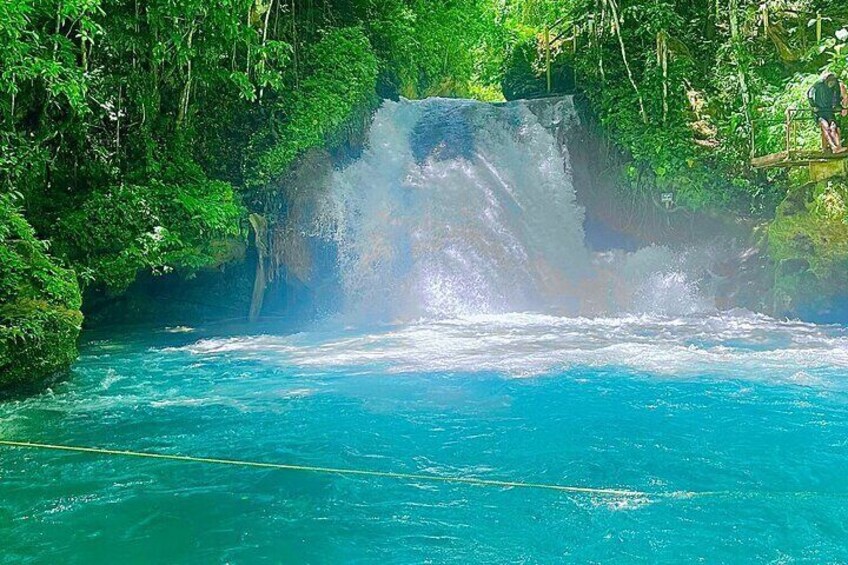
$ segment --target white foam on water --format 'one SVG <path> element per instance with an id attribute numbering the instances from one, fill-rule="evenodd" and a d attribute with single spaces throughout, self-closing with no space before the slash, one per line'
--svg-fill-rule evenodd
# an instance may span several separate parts
<path id="1" fill-rule="evenodd" d="M 316 333 L 281 336 L 265 335 L 203 340 L 178 350 L 200 356 L 226 356 L 312 370 L 354 370 L 358 374 L 378 373 L 493 372 L 515 377 L 537 376 L 577 368 L 620 368 L 666 376 L 718 375 L 729 378 L 764 380 L 803 386 L 819 386 L 826 381 L 817 372 L 848 368 L 848 336 L 842 328 L 777 320 L 737 310 L 730 313 L 671 318 L 654 314 L 596 318 L 566 317 L 527 313 L 484 315 L 423 321 L 375 330 L 332 335 Z"/>

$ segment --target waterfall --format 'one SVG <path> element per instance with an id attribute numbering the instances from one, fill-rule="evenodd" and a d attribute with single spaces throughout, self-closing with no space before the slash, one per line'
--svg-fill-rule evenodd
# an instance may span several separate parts
<path id="1" fill-rule="evenodd" d="M 356 321 L 389 321 L 528 311 L 573 315 L 625 309 L 650 310 L 659 302 L 662 309 L 703 307 L 691 279 L 679 271 L 679 255 L 659 247 L 633 253 L 592 254 L 586 247 L 583 230 L 584 210 L 577 202 L 568 151 L 557 139 L 579 120 L 570 97 L 554 102 L 489 104 L 465 100 L 386 101 L 375 116 L 363 156 L 345 168 L 335 171 L 317 205 L 311 232 L 335 247 L 342 313 Z"/>

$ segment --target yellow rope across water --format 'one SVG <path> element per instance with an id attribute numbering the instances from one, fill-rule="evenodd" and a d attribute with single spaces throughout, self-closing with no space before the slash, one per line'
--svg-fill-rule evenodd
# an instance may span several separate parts
<path id="1" fill-rule="evenodd" d="M 535 489 L 568 493 L 620 497 L 640 498 L 659 497 L 690 497 L 709 493 L 680 492 L 672 493 L 651 493 L 624 489 L 583 487 L 531 482 L 510 481 L 467 477 L 457 477 L 343 468 L 273 463 L 155 453 L 89 447 L 47 444 L 28 442 L 0 440 L 0 446 L 92 454 L 96 455 L 119 456 L 185 462 L 316 473 L 385 478 L 402 480 L 465 484 L 490 487 Z"/>
<path id="2" fill-rule="evenodd" d="M 685 491 L 652 492 L 614 488 L 585 487 L 544 483 L 421 474 L 289 464 L 178 455 L 79 446 L 61 445 L 7 440 L 0 440 L 0 447 L 25 448 L 37 450 L 47 450 L 110 456 L 118 456 L 181 462 L 315 473 L 395 479 L 399 480 L 463 484 L 477 486 L 505 488 L 534 489 L 564 493 L 648 499 L 653 498 L 682 499 L 720 496 L 738 498 L 765 497 L 807 497 L 848 498 L 848 492 L 780 491 Z"/>

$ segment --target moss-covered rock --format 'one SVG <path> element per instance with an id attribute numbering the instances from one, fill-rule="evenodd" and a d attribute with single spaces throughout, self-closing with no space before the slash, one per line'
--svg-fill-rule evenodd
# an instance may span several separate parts
<path id="1" fill-rule="evenodd" d="M 825 315 L 835 301 L 848 294 L 846 283 L 848 279 L 848 181 L 844 179 L 833 179 L 828 181 L 811 183 L 792 189 L 779 207 L 774 221 L 769 228 L 768 247 L 774 270 L 774 312 L 779 315 L 811 315 L 815 317 Z"/>
<path id="2" fill-rule="evenodd" d="M 74 272 L 58 265 L 46 252 L 46 243 L 37 240 L 31 227 L 7 198 L 0 197 L 0 313 L 0 388 L 37 381 L 68 368 L 77 356 L 76 344 L 82 322 L 80 290 Z"/>

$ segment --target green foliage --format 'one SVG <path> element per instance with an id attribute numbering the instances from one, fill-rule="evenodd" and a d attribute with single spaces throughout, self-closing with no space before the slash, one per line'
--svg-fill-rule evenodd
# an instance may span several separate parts
<path id="1" fill-rule="evenodd" d="M 418 80 L 407 80 L 400 93 L 409 98 L 421 98 L 429 96 L 468 96 L 475 77 L 479 53 L 477 49 L 491 21 L 487 19 L 484 4 L 476 0 L 415 0 L 410 3 L 416 15 L 415 33 L 412 37 L 415 57 L 413 69 L 417 71 Z"/>
<path id="2" fill-rule="evenodd" d="M 538 40 L 534 35 L 512 45 L 502 80 L 502 88 L 504 96 L 509 100 L 538 97 L 546 94 L 546 81 L 543 77 L 543 70 L 538 68 L 541 58 L 538 51 Z"/>
<path id="3" fill-rule="evenodd" d="M 59 266 L 46 252 L 46 245 L 36 239 L 32 229 L 11 203 L 7 196 L 0 196 L 0 268 L 0 387 L 38 380 L 69 367 L 76 357 L 76 341 L 82 321 L 80 290 L 73 272 Z"/>
<path id="4" fill-rule="evenodd" d="M 182 269 L 189 272 L 204 267 L 218 265 L 232 258 L 233 246 L 231 240 L 244 237 L 239 224 L 244 212 L 228 183 L 199 178 L 177 184 L 154 180 L 144 184 L 123 184 L 96 191 L 89 196 L 78 209 L 64 216 L 58 226 L 57 250 L 77 265 L 82 277 L 91 282 L 106 285 L 112 292 L 123 291 L 133 282 L 140 271 L 145 270 L 160 274 Z"/>
<path id="5" fill-rule="evenodd" d="M 417 84 L 419 79 L 416 61 L 419 51 L 413 39 L 417 25 L 417 16 L 413 9 L 403 0 L 381 0 L 374 2 L 362 20 L 367 35 L 377 57 L 379 70 L 378 87 L 384 97 L 396 97 L 401 91 L 409 92 Z"/>
<path id="6" fill-rule="evenodd" d="M 21 300 L 0 307 L 0 387 L 4 388 L 14 385 L 39 382 L 46 378 L 68 369 L 78 356 L 76 344 L 82 322 L 82 315 L 80 311 L 58 307 L 47 302 L 38 300 Z"/>
<path id="7" fill-rule="evenodd" d="M 762 3 L 749 0 L 731 0 L 725 3 L 685 3 L 662 0 L 576 0 L 566 3 L 551 0 L 513 1 L 503 3 L 501 22 L 515 33 L 504 74 L 508 95 L 524 94 L 516 86 L 533 83 L 543 65 L 543 51 L 532 47 L 549 28 L 553 58 L 567 60 L 576 67 L 579 85 L 610 137 L 632 157 L 632 169 L 624 187 L 649 193 L 676 192 L 676 204 L 690 208 L 769 217 L 789 184 L 783 173 L 760 173 L 747 166 L 753 153 L 762 154 L 784 148 L 784 111 L 789 105 L 800 107 L 799 140 L 815 148 L 818 136 L 805 102 L 805 89 L 825 67 L 844 73 L 848 48 L 834 33 L 848 23 L 848 10 L 843 3 L 807 0 Z M 815 12 L 824 13 L 822 42 L 816 43 Z"/>
<path id="8" fill-rule="evenodd" d="M 278 109 L 283 115 L 284 123 L 276 140 L 259 158 L 255 179 L 256 184 L 265 184 L 284 173 L 296 158 L 308 149 L 320 146 L 343 127 L 353 112 L 359 108 L 372 102 L 379 66 L 367 38 L 361 28 L 342 28 L 328 33 L 310 49 L 306 57 L 307 75 L 289 97 L 282 99 Z"/>
<path id="9" fill-rule="evenodd" d="M 96 2 L 75 0 L 63 4 L 61 12 L 53 19 L 54 3 L 29 0 L 7 0 L 0 4 L 0 191 L 20 193 L 22 185 L 40 180 L 40 171 L 51 155 L 44 148 L 45 140 L 51 136 L 56 136 L 55 119 L 57 115 L 86 114 L 89 110 L 86 99 L 89 92 L 88 81 L 84 71 L 77 63 L 74 45 L 63 32 L 60 25 L 46 26 L 47 18 L 55 25 L 67 18 L 74 18 L 80 31 L 93 29 L 92 18 L 99 10 Z M 53 122 L 52 127 L 43 129 L 37 124 Z"/>

